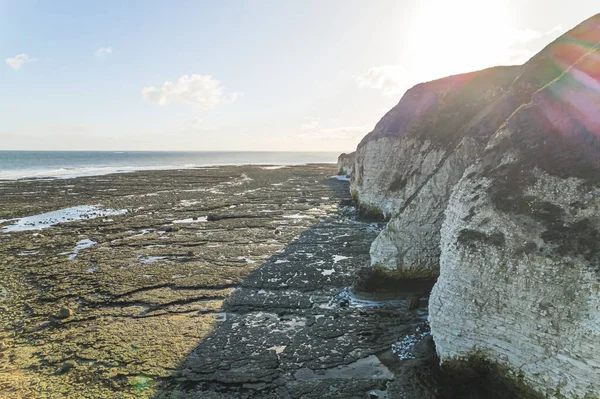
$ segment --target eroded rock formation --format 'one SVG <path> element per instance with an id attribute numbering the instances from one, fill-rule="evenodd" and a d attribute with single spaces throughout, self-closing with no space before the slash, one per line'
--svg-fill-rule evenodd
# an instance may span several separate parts
<path id="1" fill-rule="evenodd" d="M 472 166 L 454 189 L 441 235 L 441 275 L 430 302 L 432 329 L 436 337 L 437 349 L 443 359 L 463 359 L 473 355 L 491 357 L 544 395 L 574 398 L 593 397 L 600 392 L 600 118 L 597 113 L 600 108 L 600 18 L 590 21 L 555 44 L 550 50 L 558 61 L 570 64 L 559 77 L 533 95 L 531 101 L 519 108 L 494 136 L 480 160 Z M 567 39 L 575 39 L 586 46 L 569 44 Z"/>
<path id="2" fill-rule="evenodd" d="M 371 246 L 372 266 L 387 277 L 420 278 L 440 275 L 429 302 L 431 327 L 441 361 L 447 365 L 466 360 L 481 360 L 498 365 L 507 377 L 548 397 L 589 398 L 600 394 L 600 15 L 596 15 L 558 39 L 521 67 L 501 67 L 422 84 L 408 91 L 397 106 L 389 112 L 358 146 L 352 187 L 362 207 L 375 207 L 392 220 Z"/>
<path id="3" fill-rule="evenodd" d="M 443 218 L 443 214 L 452 187 L 460 178 L 465 168 L 474 161 L 489 137 L 494 132 L 493 127 L 478 123 L 479 115 L 487 110 L 503 95 L 518 71 L 518 67 L 498 67 L 474 73 L 455 76 L 419 85 L 408 91 L 397 106 L 387 113 L 371 133 L 359 144 L 356 155 L 355 175 L 351 186 L 362 208 L 373 213 L 380 212 L 392 220 L 373 244 L 371 252 L 373 266 L 397 277 L 429 277 L 437 275 L 439 255 L 439 232 Z"/>
<path id="4" fill-rule="evenodd" d="M 521 67 L 499 67 L 451 77 L 417 85 L 406 93 L 397 106 L 386 114 L 371 133 L 362 140 L 356 151 L 352 189 L 365 214 L 378 214 L 392 220 L 373 244 L 371 252 L 372 266 L 387 275 L 402 278 L 427 278 L 439 275 L 440 231 L 450 194 L 466 168 L 478 159 L 491 137 L 508 118 L 521 106 L 530 102 L 535 93 L 558 77 L 571 64 L 584 48 L 569 44 L 569 40 L 587 40 L 584 36 L 594 32 L 589 21 L 550 45 Z"/>
<path id="5" fill-rule="evenodd" d="M 353 175 L 354 171 L 355 158 L 356 152 L 353 152 L 348 154 L 344 153 L 338 157 L 338 175 L 344 175 L 350 177 Z"/>

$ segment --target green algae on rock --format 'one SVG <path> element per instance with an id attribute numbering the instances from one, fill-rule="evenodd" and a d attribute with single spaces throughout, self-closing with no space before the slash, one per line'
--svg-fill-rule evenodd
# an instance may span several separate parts
<path id="1" fill-rule="evenodd" d="M 315 223 L 337 211 L 341 188 L 348 184 L 330 179 L 335 170 L 334 165 L 312 165 L 273 169 L 257 167 L 225 167 L 206 169 L 151 171 L 60 180 L 45 179 L 2 182 L 0 219 L 12 219 L 90 204 L 100 204 L 107 209 L 124 209 L 126 213 L 89 217 L 56 224 L 40 231 L 0 232 L 0 317 L 2 350 L 0 354 L 0 392 L 10 392 L 13 397 L 58 398 L 140 398 L 153 396 L 157 385 L 171 374 L 195 346 L 213 332 L 220 320 L 222 303 L 249 273 Z M 97 244 L 80 249 L 73 258 L 74 249 L 83 241 Z M 203 218 L 209 214 L 218 216 L 209 221 Z"/>

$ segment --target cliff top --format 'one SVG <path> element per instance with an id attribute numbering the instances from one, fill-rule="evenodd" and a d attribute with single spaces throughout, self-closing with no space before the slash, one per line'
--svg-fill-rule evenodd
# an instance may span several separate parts
<path id="1" fill-rule="evenodd" d="M 446 147 L 456 145 L 466 134 L 486 140 L 521 108 L 534 104 L 543 111 L 535 117 L 540 129 L 557 129 L 564 133 L 569 130 L 581 132 L 575 136 L 593 146 L 600 135 L 600 119 L 592 109 L 598 109 L 597 99 L 600 94 L 600 57 L 598 50 L 600 43 L 600 13 L 578 25 L 551 43 L 522 66 L 501 66 L 444 78 L 417 85 L 407 91 L 398 104 L 383 117 L 373 130 L 359 143 L 359 148 L 370 141 L 385 137 L 412 137 L 423 140 L 429 139 L 435 143 Z"/>

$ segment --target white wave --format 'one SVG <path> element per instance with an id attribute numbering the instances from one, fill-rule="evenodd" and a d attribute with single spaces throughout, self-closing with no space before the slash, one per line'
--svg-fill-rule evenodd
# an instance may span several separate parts
<path id="1" fill-rule="evenodd" d="M 190 169 L 197 166 L 193 165 L 177 166 L 171 165 L 157 166 L 133 166 L 111 167 L 95 167 L 73 168 L 47 169 L 43 169 L 31 170 L 33 169 L 18 170 L 0 171 L 0 180 L 36 179 L 68 179 L 80 177 L 98 176 L 116 173 L 129 173 L 137 171 L 152 170 Z"/>
<path id="2" fill-rule="evenodd" d="M 267 166 L 261 167 L 261 169 L 266 170 L 275 170 L 279 169 L 286 168 L 286 166 L 280 165 L 276 165 L 272 166 Z"/>
<path id="3" fill-rule="evenodd" d="M 76 168 L 42 169 L 0 170 L 0 180 L 39 179 L 68 179 L 82 177 L 98 176 L 119 173 L 130 173 L 138 171 L 167 170 L 174 170 L 197 169 L 212 168 L 224 166 L 257 166 L 266 165 L 263 163 L 237 163 L 232 162 L 228 163 L 191 164 L 179 165 L 164 165 L 142 166 L 114 166 L 108 167 L 96 166 Z M 288 166 L 298 166 L 307 165 L 307 163 L 287 162 L 282 162 L 278 164 L 265 167 L 266 168 L 280 168 Z M 325 164 L 333 164 L 336 162 L 318 162 Z"/>

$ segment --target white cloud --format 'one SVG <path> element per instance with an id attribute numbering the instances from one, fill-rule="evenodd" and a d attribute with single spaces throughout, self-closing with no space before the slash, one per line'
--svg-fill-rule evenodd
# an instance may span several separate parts
<path id="1" fill-rule="evenodd" d="M 563 34 L 565 31 L 561 24 L 543 33 L 537 31 L 529 28 L 520 30 L 517 29 L 508 31 L 507 38 L 508 48 L 503 51 L 503 61 L 513 64 L 522 64 L 527 61 L 549 41 Z"/>
<path id="2" fill-rule="evenodd" d="M 356 77 L 356 82 L 360 88 L 364 88 L 381 89 L 384 95 L 389 96 L 397 96 L 404 93 L 411 85 L 409 81 L 414 80 L 409 78 L 410 73 L 401 65 L 385 65 L 383 66 L 377 66 L 369 68 L 365 73 Z"/>
<path id="3" fill-rule="evenodd" d="M 566 33 L 566 29 L 562 26 L 564 25 L 558 25 L 553 28 L 549 30 L 544 33 L 545 36 L 552 36 L 557 37 L 565 33 Z"/>
<path id="4" fill-rule="evenodd" d="M 215 79 L 210 75 L 197 75 L 195 74 L 190 76 L 186 75 L 181 76 L 176 83 L 166 81 L 161 88 L 151 87 L 144 87 L 142 90 L 142 96 L 149 101 L 162 105 L 166 105 L 170 102 L 175 102 L 185 104 L 192 105 L 204 110 L 213 108 L 220 104 L 229 103 L 233 103 L 242 96 L 242 93 L 234 92 L 227 95 L 224 94 L 224 89 L 219 81 Z"/>
<path id="5" fill-rule="evenodd" d="M 113 52 L 112 47 L 100 47 L 95 53 L 96 57 L 104 57 Z"/>
<path id="6" fill-rule="evenodd" d="M 21 53 L 12 58 L 6 58 L 5 61 L 8 65 L 16 71 L 18 71 L 24 64 L 34 62 L 38 59 L 29 57 L 26 53 Z"/>

